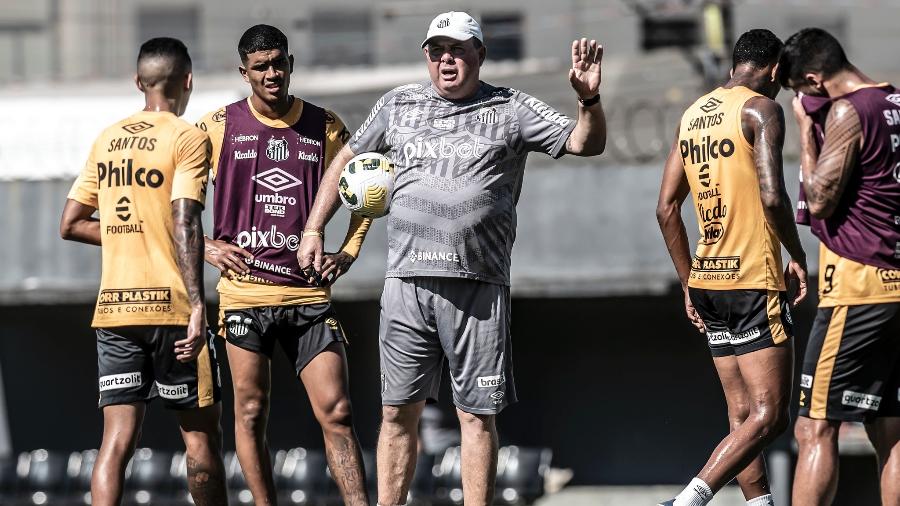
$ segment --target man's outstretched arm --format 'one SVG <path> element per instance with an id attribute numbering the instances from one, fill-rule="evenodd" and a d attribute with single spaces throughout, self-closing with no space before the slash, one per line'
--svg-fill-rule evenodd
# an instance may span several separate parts
<path id="1" fill-rule="evenodd" d="M 322 178 L 316 197 L 303 231 L 300 246 L 297 254 L 299 265 L 302 270 L 312 266 L 316 272 L 322 273 L 323 267 L 324 241 L 324 229 L 340 205 L 338 190 L 338 184 L 343 167 L 355 156 L 349 145 L 345 145 L 335 156 Z"/>
<path id="2" fill-rule="evenodd" d="M 572 67 L 569 72 L 570 83 L 581 100 L 590 100 L 598 97 L 601 78 L 601 64 L 603 52 L 603 47 L 594 40 L 580 39 L 572 42 Z M 605 116 L 602 105 L 599 101 L 585 106 L 579 102 L 577 122 L 566 143 L 566 152 L 579 156 L 590 156 L 601 154 L 605 149 L 607 133 Z"/>

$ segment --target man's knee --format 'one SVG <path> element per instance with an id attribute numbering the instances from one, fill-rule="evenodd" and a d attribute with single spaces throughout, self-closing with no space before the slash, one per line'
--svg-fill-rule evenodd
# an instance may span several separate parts
<path id="1" fill-rule="evenodd" d="M 769 439 L 773 439 L 785 432 L 789 425 L 790 420 L 787 407 L 775 402 L 764 402 L 754 407 L 748 418 L 758 427 L 759 437 Z"/>
<path id="2" fill-rule="evenodd" d="M 251 392 L 245 392 L 236 396 L 235 403 L 235 407 L 236 427 L 247 431 L 256 432 L 264 428 L 264 420 L 268 413 L 269 409 L 269 398 L 264 392 L 255 390 Z"/>
<path id="3" fill-rule="evenodd" d="M 474 414 L 457 409 L 457 413 L 462 431 L 471 433 L 490 432 L 494 430 L 495 419 L 496 415 Z"/>
<path id="4" fill-rule="evenodd" d="M 345 396 L 341 396 L 333 401 L 328 403 L 318 411 L 318 421 L 325 431 L 344 431 L 351 430 L 352 426 L 352 412 L 350 399 Z"/>
<path id="5" fill-rule="evenodd" d="M 800 446 L 814 445 L 837 440 L 839 424 L 825 420 L 816 420 L 801 416 L 798 418 L 794 428 L 794 436 Z"/>
<path id="6" fill-rule="evenodd" d="M 730 404 L 728 408 L 728 415 L 730 427 L 733 430 L 737 428 L 741 425 L 746 422 L 750 414 L 750 406 L 748 402 L 742 401 L 734 404 Z"/>
<path id="7" fill-rule="evenodd" d="M 394 430 L 402 428 L 408 431 L 416 430 L 421 409 L 418 405 L 410 404 L 412 405 L 392 406 L 385 405 L 382 409 L 382 417 L 383 427 Z"/>

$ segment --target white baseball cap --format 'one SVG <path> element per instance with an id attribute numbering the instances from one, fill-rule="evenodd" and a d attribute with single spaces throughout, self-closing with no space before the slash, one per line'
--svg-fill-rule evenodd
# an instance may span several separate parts
<path id="1" fill-rule="evenodd" d="M 483 43 L 483 37 L 481 28 L 477 21 L 468 14 L 464 12 L 449 11 L 438 15 L 431 22 L 425 39 L 422 44 L 423 48 L 432 37 L 444 36 L 461 41 L 469 40 L 474 37 Z"/>

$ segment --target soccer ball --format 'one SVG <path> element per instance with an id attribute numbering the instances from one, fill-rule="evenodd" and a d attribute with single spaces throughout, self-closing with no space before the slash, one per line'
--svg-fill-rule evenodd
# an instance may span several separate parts
<path id="1" fill-rule="evenodd" d="M 356 156 L 347 163 L 341 173 L 338 188 L 341 200 L 345 207 L 352 212 L 368 218 L 376 218 L 387 215 L 394 184 L 394 164 L 382 154 L 371 152 L 367 152 Z"/>

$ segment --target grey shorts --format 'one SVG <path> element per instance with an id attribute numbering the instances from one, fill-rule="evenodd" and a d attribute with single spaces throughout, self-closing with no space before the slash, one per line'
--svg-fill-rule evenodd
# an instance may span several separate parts
<path id="1" fill-rule="evenodd" d="M 454 404 L 463 411 L 475 414 L 495 414 L 516 401 L 511 352 L 509 287 L 490 283 L 458 278 L 430 277 L 386 278 L 381 300 L 380 351 L 382 401 L 384 405 L 403 405 L 425 400 L 437 400 L 440 387 L 443 359 L 447 358 L 451 379 Z"/>

